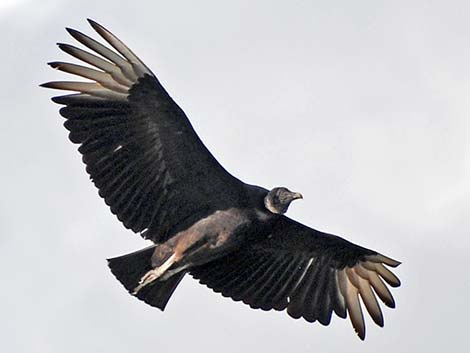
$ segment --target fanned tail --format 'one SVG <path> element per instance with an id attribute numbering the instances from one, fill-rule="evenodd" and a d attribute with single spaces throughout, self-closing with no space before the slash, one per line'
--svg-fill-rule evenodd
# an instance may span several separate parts
<path id="1" fill-rule="evenodd" d="M 153 246 L 128 254 L 110 259 L 108 259 L 108 265 L 114 275 L 128 291 L 132 294 L 135 288 L 138 284 L 143 275 L 152 269 L 151 258 L 156 246 Z M 174 291 L 184 276 L 186 272 L 179 272 L 166 280 L 156 281 L 142 288 L 135 296 L 139 299 L 150 305 L 158 308 L 163 311 Z"/>

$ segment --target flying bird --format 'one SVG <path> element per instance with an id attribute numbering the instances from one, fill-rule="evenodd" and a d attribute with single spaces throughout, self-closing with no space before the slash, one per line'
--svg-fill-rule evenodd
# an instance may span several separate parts
<path id="1" fill-rule="evenodd" d="M 60 111 L 71 142 L 77 144 L 88 174 L 106 203 L 125 227 L 154 243 L 148 248 L 107 260 L 112 273 L 133 296 L 163 311 L 176 287 L 187 273 L 216 292 L 262 310 L 286 310 L 291 317 L 329 325 L 333 313 L 342 318 L 349 317 L 360 339 L 365 339 L 363 305 L 376 325 L 383 326 L 384 320 L 378 298 L 388 307 L 395 308 L 395 302 L 388 287 L 399 287 L 400 281 L 387 267 L 397 267 L 399 262 L 372 250 L 354 244 L 340 237 L 313 229 L 285 216 L 291 201 L 302 198 L 301 194 L 280 186 L 271 190 L 245 183 L 228 173 L 207 149 L 194 130 L 186 115 L 170 96 L 150 69 L 119 39 L 98 23 L 87 20 L 102 40 L 98 41 L 74 29 L 66 29 L 85 49 L 59 42 L 59 49 L 88 65 L 63 62 L 49 62 L 51 67 L 90 81 L 50 81 L 40 86 L 76 93 L 52 97 L 53 102 L 63 105 Z"/>

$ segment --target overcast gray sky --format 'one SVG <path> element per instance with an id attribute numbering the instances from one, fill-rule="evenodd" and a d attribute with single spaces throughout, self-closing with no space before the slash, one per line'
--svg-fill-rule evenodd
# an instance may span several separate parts
<path id="1" fill-rule="evenodd" d="M 254 1 L 171 1 L 133 2 L 102 1 L 2 0 L 0 4 L 1 74 L 0 96 L 1 140 L 0 257 L 0 338 L 3 352 L 234 352 L 467 352 L 470 249 L 470 26 L 468 1 Z M 188 276 L 177 290 L 164 313 L 131 298 L 110 273 L 104 259 L 144 247 L 148 243 L 121 226 L 102 201 L 88 179 L 75 146 L 69 142 L 56 106 L 48 100 L 55 93 L 38 87 L 38 83 L 66 77 L 46 67 L 45 62 L 67 58 L 54 44 L 59 41 L 72 41 L 63 29 L 66 25 L 91 34 L 86 17 L 96 19 L 125 41 L 149 66 L 188 115 L 206 145 L 229 171 L 247 182 L 269 187 L 284 185 L 305 195 L 289 209 L 289 215 L 315 228 L 334 233 L 404 262 L 396 271 L 404 284 L 393 292 L 397 302 L 397 310 L 384 309 L 385 329 L 379 329 L 369 319 L 366 342 L 358 340 L 348 321 L 335 318 L 329 327 L 291 319 L 286 313 L 256 311 L 212 292 Z"/>

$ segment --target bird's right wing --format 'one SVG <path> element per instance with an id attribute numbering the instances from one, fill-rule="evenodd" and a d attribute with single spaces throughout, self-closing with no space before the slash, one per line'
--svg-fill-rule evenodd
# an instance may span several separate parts
<path id="1" fill-rule="evenodd" d="M 85 66 L 63 62 L 49 63 L 53 68 L 92 80 L 88 82 L 59 81 L 46 83 L 41 86 L 55 89 L 74 91 L 80 93 L 54 97 L 52 101 L 66 106 L 60 109 L 60 114 L 66 118 L 65 127 L 70 131 L 69 140 L 80 145 L 79 149 L 88 172 L 100 195 L 125 226 L 156 242 L 164 241 L 181 227 L 210 213 L 224 202 L 233 203 L 243 196 L 243 184 L 227 172 L 216 160 L 200 140 L 184 113 L 168 94 L 151 71 L 127 46 L 102 26 L 90 20 L 90 24 L 111 48 L 73 29 L 66 29 L 75 39 L 90 50 L 85 50 L 66 44 L 58 44 L 62 50 L 91 66 Z"/>
<path id="2" fill-rule="evenodd" d="M 254 308 L 282 310 L 287 309 L 288 314 L 296 319 L 302 317 L 311 322 L 318 321 L 324 325 L 329 325 L 333 311 L 342 318 L 350 317 L 353 326 L 361 339 L 365 339 L 365 325 L 359 298 L 361 299 L 370 315 L 376 324 L 383 326 L 383 317 L 376 295 L 389 307 L 395 307 L 395 302 L 386 284 L 395 287 L 400 285 L 399 279 L 383 265 L 395 267 L 400 263 L 374 251 L 363 248 L 336 236 L 320 232 L 282 216 L 274 226 L 270 237 L 256 242 L 248 243 L 239 250 L 190 271 L 193 276 L 214 290 L 237 301 L 240 300 Z"/>

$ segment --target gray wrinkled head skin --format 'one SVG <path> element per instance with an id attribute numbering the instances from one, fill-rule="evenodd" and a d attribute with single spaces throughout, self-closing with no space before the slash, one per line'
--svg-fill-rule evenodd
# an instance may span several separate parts
<path id="1" fill-rule="evenodd" d="M 284 214 L 287 210 L 291 202 L 296 199 L 301 199 L 304 197 L 299 193 L 295 192 L 291 192 L 291 191 L 284 187 L 276 187 L 267 194 L 264 199 L 264 204 L 267 209 L 273 213 L 278 214 Z"/>

